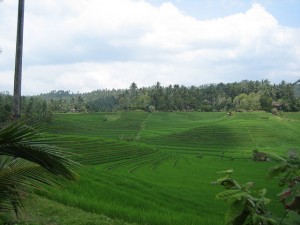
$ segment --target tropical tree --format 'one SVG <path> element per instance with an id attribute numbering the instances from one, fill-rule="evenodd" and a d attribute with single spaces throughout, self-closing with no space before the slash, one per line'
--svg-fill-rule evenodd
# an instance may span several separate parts
<path id="1" fill-rule="evenodd" d="M 226 175 L 213 183 L 221 184 L 226 190 L 217 194 L 216 198 L 226 201 L 229 205 L 228 209 L 225 215 L 225 225 L 272 225 L 277 223 L 273 218 L 271 218 L 271 214 L 265 206 L 271 201 L 265 197 L 266 189 L 263 189 L 258 192 L 257 196 L 253 195 L 254 193 L 252 190 L 253 186 L 253 182 L 249 182 L 243 185 L 240 184 L 235 180 L 232 177 L 233 169 L 228 170 L 219 172 L 221 174 Z"/>
<path id="2" fill-rule="evenodd" d="M 285 210 L 285 215 L 277 221 L 272 218 L 272 215 L 266 206 L 270 201 L 265 197 L 266 189 L 262 189 L 261 191 L 251 191 L 254 182 L 249 182 L 244 185 L 240 185 L 237 181 L 232 178 L 233 169 L 219 172 L 219 173 L 225 175 L 212 184 L 221 184 L 226 190 L 217 194 L 217 198 L 226 201 L 229 205 L 228 209 L 225 215 L 225 224 L 232 225 L 267 225 L 278 224 L 277 222 L 282 225 L 296 225 L 300 224 L 300 174 L 299 176 L 300 168 L 300 160 L 297 149 L 291 149 L 288 153 L 286 157 L 283 157 L 272 154 L 268 154 L 268 156 L 279 163 L 270 169 L 268 175 L 269 178 L 277 178 L 279 186 L 285 188 L 277 195 L 279 198 L 281 203 L 283 203 Z"/>
<path id="3" fill-rule="evenodd" d="M 282 192 L 278 194 L 279 197 L 285 208 L 285 216 L 281 220 L 280 224 L 289 225 L 293 225 L 300 224 L 300 174 L 299 176 L 300 168 L 300 159 L 298 155 L 298 149 L 291 149 L 288 153 L 286 157 L 282 157 L 275 155 L 270 155 L 272 159 L 278 161 L 278 164 L 270 169 L 268 174 L 269 178 L 278 178 L 278 185 L 283 188 Z"/>
<path id="4" fill-rule="evenodd" d="M 78 164 L 68 158 L 68 155 L 53 145 L 53 140 L 42 137 L 35 127 L 26 126 L 25 122 L 18 121 L 0 130 L 0 212 L 14 210 L 17 215 L 21 206 L 21 193 L 28 192 L 28 187 L 36 188 L 40 188 L 42 184 L 53 186 L 61 186 L 61 179 L 76 180 L 77 176 L 75 170 Z M 13 118 L 19 118 L 21 114 L 21 91 L 22 69 L 23 36 L 24 18 L 24 6 L 25 0 L 19 0 L 16 49 L 15 70 L 13 105 Z"/>
<path id="5" fill-rule="evenodd" d="M 19 118 L 21 114 L 21 90 L 22 70 L 22 62 L 23 42 L 23 37 L 24 17 L 24 6 L 25 0 L 19 0 L 18 11 L 18 16 L 17 33 L 16 48 L 15 69 L 14 86 L 13 107 L 13 114 L 14 118 Z"/>
<path id="6" fill-rule="evenodd" d="M 44 184 L 56 187 L 62 186 L 62 179 L 73 180 L 77 180 L 77 175 L 75 171 L 78 164 L 68 158 L 69 155 L 53 145 L 54 141 L 53 139 L 43 137 L 37 130 L 37 127 L 29 127 L 23 122 L 18 121 L 0 130 L 0 208 L 0 212 L 13 210 L 18 215 L 20 207 L 22 206 L 21 199 L 21 193 L 27 193 L 32 188 L 40 188 Z"/>
<path id="7" fill-rule="evenodd" d="M 7 93 L 3 92 L 5 93 L 0 93 L 0 125 L 9 119 L 11 115 L 12 105 L 12 96 L 11 96 Z"/>

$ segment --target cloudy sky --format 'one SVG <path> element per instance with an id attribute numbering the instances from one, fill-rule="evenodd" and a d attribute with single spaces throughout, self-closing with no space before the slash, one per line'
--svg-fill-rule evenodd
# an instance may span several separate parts
<path id="1" fill-rule="evenodd" d="M 222 82 L 226 83 L 244 80 L 255 80 L 268 79 L 273 83 L 284 81 L 293 82 L 300 78 L 300 0 L 168 0 L 42 0 L 25 0 L 25 16 L 22 91 L 24 95 L 44 93 L 54 90 L 69 90 L 73 92 L 85 92 L 99 89 L 128 88 L 133 81 L 140 87 L 153 85 L 158 81 L 164 86 L 171 84 L 178 84 L 188 86 Z M 0 92 L 5 91 L 12 93 L 13 85 L 18 0 L 4 0 L 0 5 L 0 47 L 3 51 L 0 55 Z"/>

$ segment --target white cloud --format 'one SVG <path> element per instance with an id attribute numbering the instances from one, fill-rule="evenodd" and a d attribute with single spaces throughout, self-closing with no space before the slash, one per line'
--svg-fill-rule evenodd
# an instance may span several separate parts
<path id="1" fill-rule="evenodd" d="M 209 20 L 198 20 L 181 11 L 171 3 L 164 3 L 156 7 L 143 0 L 112 0 L 108 1 L 90 0 L 47 0 L 43 1 L 26 1 L 24 52 L 23 92 L 26 94 L 44 92 L 61 89 L 75 91 L 89 91 L 101 88 L 127 88 L 132 81 L 141 86 L 151 86 L 158 80 L 164 85 L 172 84 L 195 85 L 216 82 L 231 82 L 243 79 L 253 80 L 266 78 L 274 82 L 278 82 L 282 80 L 292 81 L 299 79 L 300 67 L 300 29 L 281 26 L 276 19 L 259 4 L 254 4 L 248 11 Z M 8 20 L 0 21 L 0 28 L 1 34 L 0 42 L 3 52 L 0 56 L 0 90 L 11 89 L 14 60 L 16 3 L 10 1 L 1 3 L 0 10 Z"/>

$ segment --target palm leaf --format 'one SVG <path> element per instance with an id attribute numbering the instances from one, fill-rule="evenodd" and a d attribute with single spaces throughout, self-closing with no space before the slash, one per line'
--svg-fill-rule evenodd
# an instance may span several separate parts
<path id="1" fill-rule="evenodd" d="M 0 211 L 14 210 L 17 215 L 22 204 L 21 203 L 20 193 L 27 192 L 28 187 L 41 189 L 41 186 L 45 184 L 51 186 L 57 187 L 62 186 L 63 179 L 74 180 L 78 178 L 76 171 L 79 164 L 69 159 L 70 154 L 68 154 L 61 149 L 53 145 L 54 141 L 41 136 L 41 135 L 34 126 L 34 128 L 26 126 L 24 122 L 17 122 L 1 130 L 0 131 Z"/>
<path id="2" fill-rule="evenodd" d="M 12 161 L 7 167 L 0 169 L 0 194 L 1 198 L 0 203 L 0 210 L 5 211 L 13 209 L 18 215 L 18 210 L 21 205 L 20 196 L 20 192 L 26 192 L 28 186 L 36 188 L 39 188 L 41 184 L 45 184 L 53 186 L 57 186 L 61 184 L 54 178 L 54 177 L 46 173 L 50 173 L 38 165 L 29 162 L 21 159 Z"/>
<path id="3" fill-rule="evenodd" d="M 36 130 L 21 123 L 17 123 L 10 126 L 0 131 L 0 155 L 5 155 L 22 158 L 27 160 L 38 164 L 53 173 L 57 175 L 63 176 L 68 179 L 74 180 L 76 179 L 76 175 L 75 171 L 78 164 L 66 157 L 68 154 L 57 147 L 53 145 L 44 144 L 48 142 L 47 138 L 40 138 L 41 136 Z M 53 142 L 50 139 L 49 142 Z"/>

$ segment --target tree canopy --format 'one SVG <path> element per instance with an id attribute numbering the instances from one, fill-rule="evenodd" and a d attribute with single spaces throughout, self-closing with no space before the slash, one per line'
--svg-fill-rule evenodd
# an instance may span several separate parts
<path id="1" fill-rule="evenodd" d="M 300 87 L 299 82 L 293 83 L 288 83 L 284 81 L 278 84 L 271 84 L 269 80 L 255 81 L 251 81 L 245 80 L 240 82 L 211 84 L 189 87 L 176 84 L 175 85 L 163 86 L 158 82 L 152 86 L 139 88 L 137 84 L 133 82 L 128 89 L 114 89 L 110 90 L 106 89 L 97 90 L 87 93 L 73 93 L 64 90 L 54 91 L 36 96 L 22 96 L 22 113 L 28 118 L 39 121 L 44 120 L 50 121 L 52 117 L 52 112 L 106 112 L 122 110 L 138 110 L 182 111 L 235 111 L 245 110 L 249 111 L 260 110 L 270 111 L 274 109 L 286 111 L 300 111 Z M 0 93 L 0 118 L 3 122 L 8 117 L 12 107 L 10 98 L 12 97 L 7 93 Z"/>

